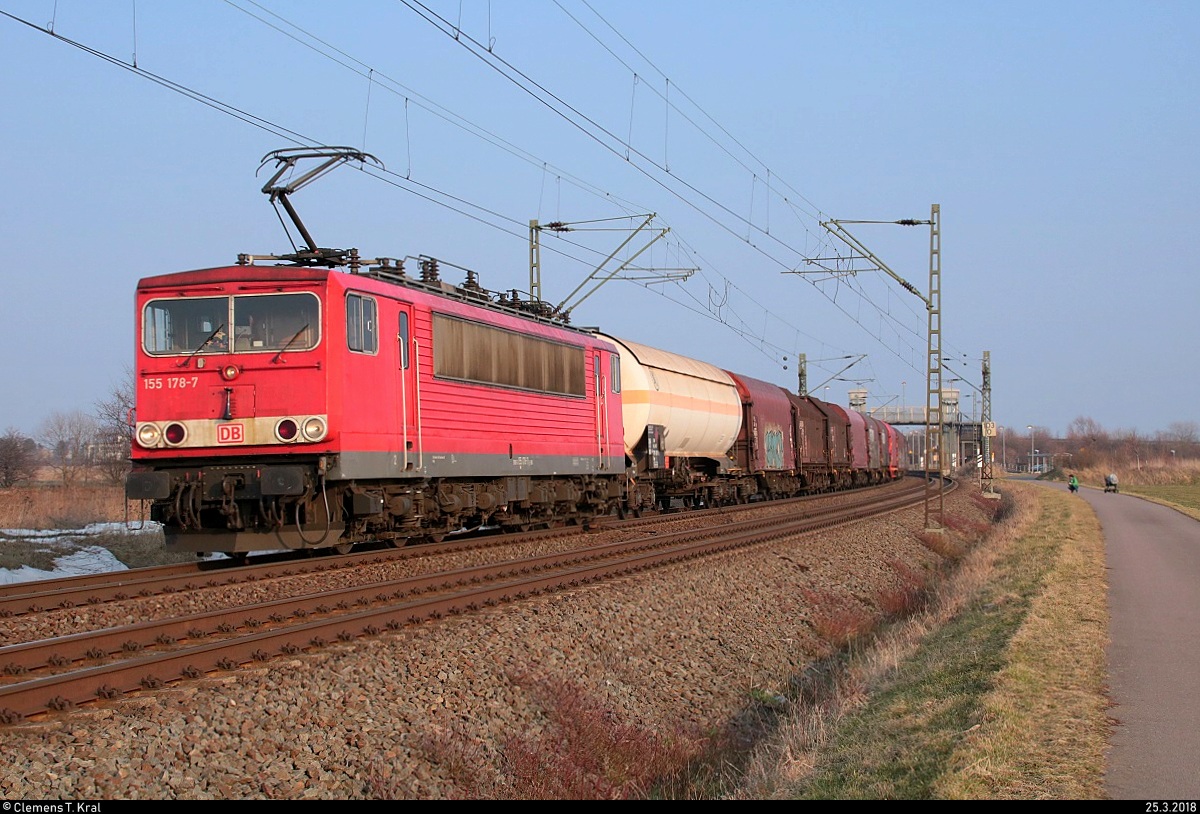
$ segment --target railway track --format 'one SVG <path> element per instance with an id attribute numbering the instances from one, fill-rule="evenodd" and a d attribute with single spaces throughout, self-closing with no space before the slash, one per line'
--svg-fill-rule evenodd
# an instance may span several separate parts
<path id="1" fill-rule="evenodd" d="M 159 618 L 0 647 L 0 722 L 13 723 L 268 660 L 436 619 L 564 590 L 746 546 L 823 529 L 913 505 L 923 496 L 923 484 L 915 480 L 864 495 L 854 502 L 825 511 L 754 512 L 722 510 L 652 518 L 595 530 L 586 546 L 430 571 L 387 578 L 388 566 L 433 553 L 435 562 L 451 562 L 441 555 L 514 544 L 508 537 L 304 561 L 226 569 L 225 583 L 198 584 L 197 575 L 158 568 L 155 575 L 133 574 L 112 584 L 72 585 L 27 592 L 18 602 L 26 614 L 39 614 L 33 594 L 67 608 L 82 595 L 95 596 L 141 583 L 149 593 L 174 607 L 183 594 L 227 586 L 249 585 L 273 595 L 266 601 L 229 600 L 218 609 Z M 310 577 L 366 573 L 368 564 L 380 573 L 364 583 L 314 588 Z M 565 536 L 562 530 L 532 535 L 526 542 Z M 87 606 L 116 600 L 110 600 L 82 600 Z M 670 524 L 696 527 L 671 531 Z M 156 578 L 163 587 L 148 588 Z"/>

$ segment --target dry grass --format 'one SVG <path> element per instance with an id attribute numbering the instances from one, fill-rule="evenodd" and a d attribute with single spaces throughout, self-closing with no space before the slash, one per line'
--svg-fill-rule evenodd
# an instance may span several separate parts
<path id="1" fill-rule="evenodd" d="M 994 688 L 983 700 L 983 722 L 960 743 L 951 761 L 952 769 L 936 784 L 937 796 L 946 799 L 1102 799 L 1104 754 L 1108 738 L 1105 649 L 1108 626 L 1104 547 L 1101 529 L 1093 513 L 1058 493 L 1037 495 L 1042 507 L 1038 523 L 1028 529 L 1021 544 L 1053 551 L 1055 555 L 1019 631 L 1012 637 L 1005 655 L 1006 666 L 997 674 Z"/>
<path id="2" fill-rule="evenodd" d="M 123 487 L 111 485 L 78 484 L 73 486 L 48 485 L 28 486 L 0 489 L 0 528 L 45 530 L 52 529 L 78 529 L 92 523 L 119 522 L 127 518 Z M 131 503 L 129 518 L 135 518 L 139 510 L 137 503 Z"/>
<path id="3" fill-rule="evenodd" d="M 91 484 L 77 484 L 72 486 L 52 485 L 27 486 L 0 490 L 0 529 L 79 531 L 92 524 L 114 524 L 113 528 L 85 535 L 59 534 L 50 545 L 45 538 L 22 539 L 15 534 L 0 547 L 0 568 L 15 569 L 27 566 L 40 570 L 52 570 L 57 559 L 84 547 L 97 546 L 108 549 L 118 561 L 131 568 L 195 560 L 194 554 L 165 551 L 162 531 L 155 528 L 144 528 L 141 504 L 137 502 L 126 503 L 122 486 Z"/>
<path id="4" fill-rule="evenodd" d="M 924 610 L 879 635 L 868 646 L 851 648 L 842 661 L 806 675 L 809 686 L 776 732 L 755 751 L 738 787 L 724 796 L 728 799 L 1068 799 L 1101 797 L 1107 727 L 1103 651 L 1107 633 L 1102 541 L 1095 520 L 1082 503 L 1028 486 L 1012 484 L 1005 486 L 1006 519 L 984 542 L 963 553 L 952 575 L 937 587 Z"/>
<path id="5" fill-rule="evenodd" d="M 1120 466 L 1110 463 L 1105 463 L 1085 468 L 1068 468 L 1062 471 L 1062 479 L 1068 477 L 1072 472 L 1077 475 L 1082 485 L 1103 488 L 1104 478 L 1109 473 L 1117 474 L 1121 488 L 1141 486 L 1184 485 L 1200 485 L 1200 461 L 1187 460 L 1173 461 L 1168 459 L 1147 461 L 1132 466 L 1126 465 Z"/>

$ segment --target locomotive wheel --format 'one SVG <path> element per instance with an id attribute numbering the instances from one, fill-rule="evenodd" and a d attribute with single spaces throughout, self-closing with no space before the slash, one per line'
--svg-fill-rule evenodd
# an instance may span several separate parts
<path id="1" fill-rule="evenodd" d="M 353 543 L 344 543 L 332 547 L 333 551 L 340 555 L 349 554 L 353 548 Z"/>

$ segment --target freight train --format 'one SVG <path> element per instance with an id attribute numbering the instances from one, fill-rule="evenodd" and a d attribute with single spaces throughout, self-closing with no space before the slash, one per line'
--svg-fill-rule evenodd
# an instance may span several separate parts
<path id="1" fill-rule="evenodd" d="M 724 505 L 855 488 L 899 479 L 907 456 L 904 436 L 887 423 L 702 361 L 569 324 L 539 301 L 485 290 L 470 271 L 461 286 L 442 281 L 438 261 L 423 257 L 416 277 L 395 260 L 361 261 L 353 250 L 273 257 L 286 262 L 265 265 L 245 254 L 234 265 L 146 277 L 136 290 L 136 415 L 127 498 L 149 502 L 149 518 L 163 524 L 167 549 L 243 557 L 250 552 L 289 549 L 350 550 L 357 542 L 382 540 L 397 547 L 483 526 L 511 530 L 591 522 L 596 517 Z"/>

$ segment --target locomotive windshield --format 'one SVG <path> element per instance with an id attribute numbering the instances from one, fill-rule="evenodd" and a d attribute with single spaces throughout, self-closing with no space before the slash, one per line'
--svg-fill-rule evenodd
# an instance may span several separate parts
<path id="1" fill-rule="evenodd" d="M 290 353 L 312 349 L 319 341 L 320 311 L 318 298 L 310 293 L 240 295 L 229 297 L 195 297 L 153 300 L 146 305 L 143 313 L 142 344 L 147 354 L 160 355 L 276 352 L 285 349 Z"/>

